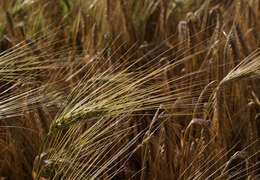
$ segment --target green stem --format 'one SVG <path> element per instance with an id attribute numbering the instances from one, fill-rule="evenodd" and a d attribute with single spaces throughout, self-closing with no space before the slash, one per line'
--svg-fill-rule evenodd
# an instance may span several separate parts
<path id="1" fill-rule="evenodd" d="M 41 144 L 38 157 L 37 162 L 36 168 L 37 166 L 36 171 L 36 180 L 39 180 L 39 175 L 40 167 L 41 155 L 43 151 L 43 149 L 46 143 L 48 138 L 49 138 L 50 134 L 49 132 L 45 137 L 42 143 Z"/>

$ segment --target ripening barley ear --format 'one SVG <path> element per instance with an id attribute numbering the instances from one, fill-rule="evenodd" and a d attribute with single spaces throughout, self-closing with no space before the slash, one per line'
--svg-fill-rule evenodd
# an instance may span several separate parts
<path id="1" fill-rule="evenodd" d="M 176 64 L 169 64 L 162 68 L 150 68 L 140 73 L 138 72 L 127 73 L 132 65 L 118 72 L 112 72 L 108 70 L 101 74 L 96 74 L 92 77 L 85 76 L 78 84 L 64 102 L 63 107 L 51 124 L 49 132 L 41 146 L 40 154 L 44 149 L 53 148 L 56 150 L 48 155 L 48 159 L 53 161 L 57 164 L 58 168 L 55 172 L 57 177 L 63 171 L 64 177 L 78 178 L 89 177 L 98 177 L 107 172 L 116 165 L 129 157 L 132 153 L 127 151 L 144 135 L 146 128 L 141 131 L 128 141 L 124 140 L 129 134 L 129 130 L 137 126 L 130 127 L 113 132 L 113 129 L 125 124 L 127 120 L 132 114 L 146 110 L 152 110 L 164 102 L 165 106 L 170 105 L 178 99 L 182 94 L 177 90 L 171 94 L 164 92 L 165 82 L 159 83 L 155 85 L 149 83 L 164 74 L 166 69 L 171 69 L 181 63 L 176 61 Z M 82 135 L 79 135 L 82 123 L 94 122 L 93 126 L 89 127 Z M 37 162 L 36 173 L 39 177 L 42 169 L 40 161 Z M 179 61 L 187 61 L 194 56 L 198 55 L 205 51 L 200 51 Z M 111 145 L 103 142 L 106 138 L 106 133 L 111 139 Z M 96 153 L 94 149 L 96 146 L 105 157 Z M 115 146 L 115 152 L 111 151 L 106 152 L 110 146 Z M 181 80 L 182 77 L 169 80 L 173 83 Z M 183 91 L 189 90 L 190 86 L 183 84 Z M 71 162 L 69 164 L 63 163 L 59 164 L 56 163 L 64 160 Z M 120 145 L 118 140 L 122 138 L 124 143 Z M 94 138 L 98 140 L 97 144 L 93 143 Z M 151 135 L 151 126 L 147 132 Z M 105 156 L 111 152 L 113 156 Z M 93 163 L 91 166 L 88 166 L 92 159 Z M 89 154 L 82 155 L 88 150 Z M 84 159 L 77 159 L 84 155 Z M 120 157 L 119 163 L 115 161 Z M 78 170 L 77 174 L 72 173 Z M 145 84 L 150 84 L 146 88 Z M 94 92 L 92 86 L 95 87 Z M 107 161 L 103 160 L 107 157 Z M 110 77 L 107 80 L 106 76 Z M 124 136 L 120 137 L 121 133 Z"/>

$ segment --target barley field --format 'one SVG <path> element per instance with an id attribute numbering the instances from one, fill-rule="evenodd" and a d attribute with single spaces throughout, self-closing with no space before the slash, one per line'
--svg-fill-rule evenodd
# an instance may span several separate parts
<path id="1" fill-rule="evenodd" d="M 62 179 L 75 180 L 85 179 L 118 180 L 204 180 L 221 179 L 255 180 L 260 179 L 260 23 L 260 0 L 79 0 L 0 0 L 0 167 L 0 180 L 58 180 Z"/>

